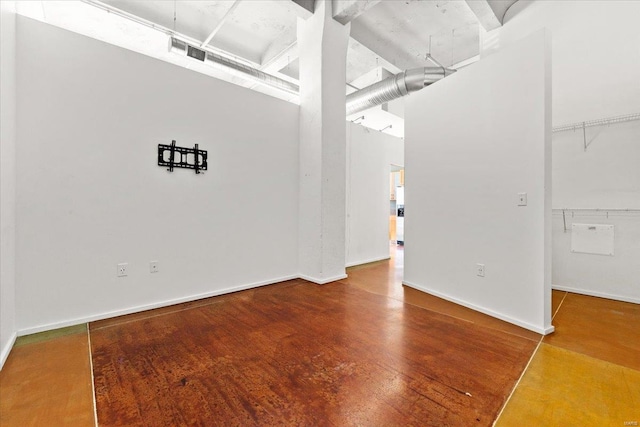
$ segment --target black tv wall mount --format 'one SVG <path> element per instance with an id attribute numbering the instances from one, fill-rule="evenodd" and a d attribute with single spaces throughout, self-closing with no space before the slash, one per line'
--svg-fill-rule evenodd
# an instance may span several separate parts
<path id="1" fill-rule="evenodd" d="M 194 169 L 196 174 L 200 174 L 200 172 L 207 169 L 207 151 L 199 149 L 197 143 L 193 148 L 179 147 L 175 145 L 176 141 L 172 140 L 171 145 L 162 144 L 158 144 L 158 166 L 167 166 L 169 172 L 173 172 L 173 167 L 180 168 Z"/>

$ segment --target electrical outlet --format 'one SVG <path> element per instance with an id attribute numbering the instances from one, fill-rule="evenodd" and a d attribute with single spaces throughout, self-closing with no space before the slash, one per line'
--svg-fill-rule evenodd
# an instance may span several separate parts
<path id="1" fill-rule="evenodd" d="M 485 265 L 483 264 L 478 263 L 476 266 L 477 276 L 481 277 L 485 277 Z"/>
<path id="2" fill-rule="evenodd" d="M 155 273 L 159 272 L 159 262 L 157 261 L 151 261 L 149 265 L 150 267 L 150 273 Z"/>
<path id="3" fill-rule="evenodd" d="M 117 265 L 117 276 L 119 277 L 123 277 L 128 275 L 128 263 L 120 263 L 118 264 Z"/>
<path id="4" fill-rule="evenodd" d="M 527 206 L 527 193 L 518 193 L 518 206 Z"/>

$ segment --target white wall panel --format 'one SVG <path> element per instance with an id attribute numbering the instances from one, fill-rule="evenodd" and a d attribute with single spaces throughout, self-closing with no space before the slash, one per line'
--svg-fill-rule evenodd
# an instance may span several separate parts
<path id="1" fill-rule="evenodd" d="M 0 160 L 0 312 L 0 370 L 8 355 L 16 336 L 15 309 L 15 230 L 16 224 L 15 207 L 16 175 L 15 161 L 16 139 L 16 68 L 15 55 L 16 41 L 15 18 L 15 4 L 11 1 L 1 1 L 0 6 Z"/>
<path id="2" fill-rule="evenodd" d="M 508 45 L 545 26 L 552 34 L 553 126 L 637 113 L 640 111 L 640 1 L 607 1 L 547 1 L 517 2 L 508 10 L 503 28 L 489 33 L 485 41 L 485 54 L 491 53 L 492 47 Z M 588 147 L 585 152 L 582 130 L 553 133 L 553 208 L 640 209 L 640 121 L 626 123 L 587 128 L 586 135 Z M 565 233 L 561 215 L 554 214 L 553 243 L 553 284 L 555 288 L 628 301 L 640 301 L 640 239 L 640 213 L 614 217 L 612 221 L 616 228 L 615 256 L 603 257 L 570 252 L 570 233 Z M 575 219 L 569 210 L 569 228 L 572 222 L 590 222 L 593 212 L 580 212 Z M 608 218 L 596 218 L 606 223 Z"/>
<path id="3" fill-rule="evenodd" d="M 540 31 L 500 52 L 496 53 L 409 97 L 406 105 L 405 174 L 405 281 L 408 285 L 473 308 L 541 333 L 552 332 L 550 307 L 551 279 L 551 117 L 550 38 L 546 32 Z M 528 206 L 518 206 L 518 193 L 528 193 Z M 485 277 L 476 276 L 477 263 L 485 264 Z"/>
<path id="4" fill-rule="evenodd" d="M 25 18 L 18 18 L 18 129 L 20 141 L 17 153 L 18 188 L 17 293 L 18 330 L 26 333 L 235 290 L 297 276 L 298 166 L 298 106 L 288 103 L 86 37 Z M 201 176 L 183 168 L 170 173 L 156 164 L 157 143 L 170 143 L 174 138 L 181 147 L 197 144 L 209 154 L 209 170 Z M 129 263 L 128 277 L 116 278 L 116 263 Z M 150 274 L 148 263 L 154 259 L 160 262 L 160 273 Z"/>

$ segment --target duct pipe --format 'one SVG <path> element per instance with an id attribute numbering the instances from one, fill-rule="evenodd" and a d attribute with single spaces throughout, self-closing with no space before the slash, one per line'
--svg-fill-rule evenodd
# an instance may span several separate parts
<path id="1" fill-rule="evenodd" d="M 396 99 L 422 89 L 427 86 L 438 81 L 456 71 L 455 70 L 443 67 L 423 67 L 404 71 L 374 84 L 347 95 L 346 114 L 350 115 Z"/>
<path id="2" fill-rule="evenodd" d="M 270 86 L 297 95 L 299 94 L 299 86 L 288 81 L 261 71 L 250 66 L 234 60 L 189 44 L 174 37 L 170 37 L 169 48 L 170 51 L 182 54 L 205 63 L 210 63 L 241 74 L 245 77 L 262 84 Z"/>

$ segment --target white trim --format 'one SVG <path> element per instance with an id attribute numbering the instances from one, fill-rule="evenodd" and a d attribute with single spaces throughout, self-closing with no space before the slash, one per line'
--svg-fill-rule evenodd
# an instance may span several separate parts
<path id="1" fill-rule="evenodd" d="M 22 336 L 41 332 L 90 322 L 134 313 L 197 300 L 258 287 L 286 281 L 299 278 L 298 274 L 273 279 L 214 291 L 152 303 L 120 310 L 116 310 L 93 315 L 56 322 L 22 329 L 18 331 L 18 336 Z"/>
<path id="2" fill-rule="evenodd" d="M 554 332 L 555 328 L 552 326 L 545 328 L 541 328 L 518 319 L 513 318 L 483 307 L 478 306 L 436 291 L 431 290 L 422 286 L 403 281 L 403 284 L 414 289 L 427 293 L 474 310 L 516 325 L 543 335 L 547 335 Z"/>
<path id="3" fill-rule="evenodd" d="M 552 289 L 562 291 L 585 295 L 626 302 L 637 304 L 640 304 L 640 298 L 637 298 L 626 296 L 615 295 L 603 292 L 594 291 L 575 288 L 565 286 L 553 285 L 552 283 Z"/>
<path id="4" fill-rule="evenodd" d="M 11 336 L 5 347 L 2 350 L 0 354 L 0 370 L 3 370 L 2 369 L 17 338 L 17 334 L 15 331 Z"/>
<path id="5" fill-rule="evenodd" d="M 366 260 L 362 260 L 349 263 L 346 264 L 346 268 L 351 267 L 359 265 L 371 263 L 385 260 L 389 260 L 391 258 L 388 254 L 386 256 L 374 258 Z"/>
<path id="6" fill-rule="evenodd" d="M 346 274 L 339 275 L 328 278 L 316 278 L 309 276 L 304 275 L 300 274 L 298 278 L 321 285 L 332 282 L 344 279 L 348 277 Z"/>

